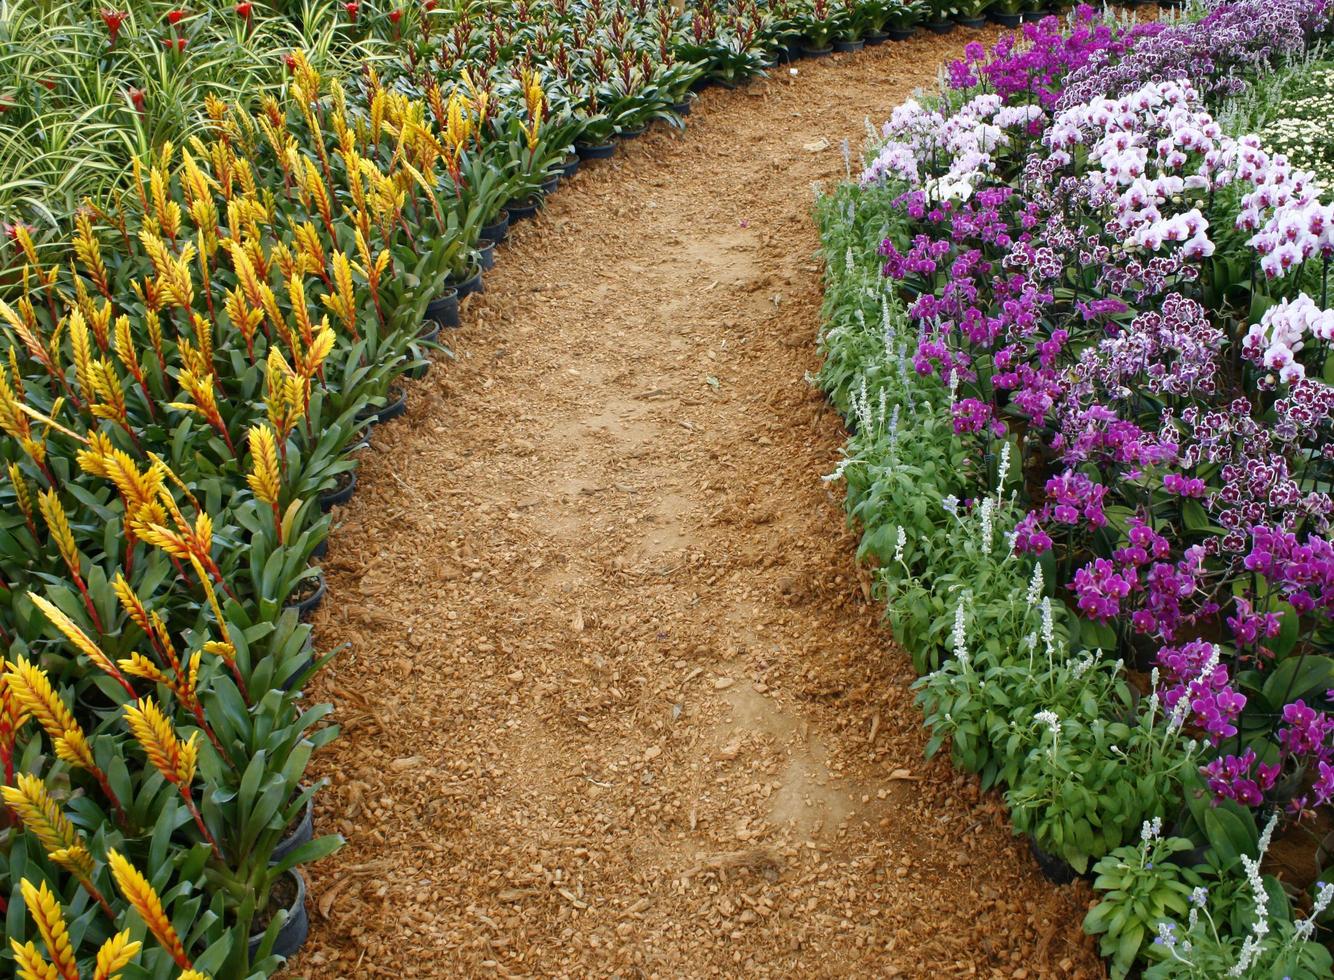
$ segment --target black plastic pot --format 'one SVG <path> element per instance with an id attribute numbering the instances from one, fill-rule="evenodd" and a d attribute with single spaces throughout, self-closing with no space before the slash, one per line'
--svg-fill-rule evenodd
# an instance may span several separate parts
<path id="1" fill-rule="evenodd" d="M 983 29 L 987 24 L 987 18 L 983 16 L 975 17 L 958 17 L 957 22 L 960 26 L 971 29 Z"/>
<path id="2" fill-rule="evenodd" d="M 888 28 L 886 32 L 890 40 L 897 41 L 904 41 L 912 38 L 917 32 L 916 26 L 907 28 Z"/>
<path id="3" fill-rule="evenodd" d="M 866 46 L 876 46 L 881 44 L 888 40 L 890 36 L 887 32 L 873 30 L 867 33 L 863 39 Z"/>
<path id="4" fill-rule="evenodd" d="M 376 411 L 376 423 L 382 423 L 398 417 L 405 413 L 407 394 L 404 388 L 396 386 L 391 388 L 387 394 L 388 400 L 385 406 Z"/>
<path id="5" fill-rule="evenodd" d="M 582 160 L 596 160 L 609 158 L 615 153 L 616 145 L 613 141 L 603 144 L 596 144 L 576 143 L 575 147 L 578 157 Z"/>
<path id="6" fill-rule="evenodd" d="M 426 307 L 425 316 L 429 319 L 444 327 L 457 328 L 459 324 L 459 309 L 458 305 L 459 297 L 457 290 L 447 286 L 443 294 L 430 302 Z"/>
<path id="7" fill-rule="evenodd" d="M 617 135 L 623 139 L 633 139 L 643 135 L 647 128 L 644 124 L 640 126 L 621 130 Z"/>
<path id="8" fill-rule="evenodd" d="M 478 233 L 480 239 L 489 240 L 497 245 L 507 237 L 509 226 L 509 212 L 503 208 L 495 221 L 482 227 Z"/>
<path id="9" fill-rule="evenodd" d="M 541 200 L 538 195 L 532 195 L 519 202 L 511 202 L 507 206 L 510 216 L 511 225 L 521 220 L 532 217 L 537 212 Z"/>
<path id="10" fill-rule="evenodd" d="M 955 21 L 951 21 L 928 23 L 925 25 L 927 29 L 936 34 L 941 35 L 950 34 L 956 27 Z"/>
<path id="11" fill-rule="evenodd" d="M 423 323 L 418 336 L 418 340 L 424 342 L 435 342 L 438 338 L 441 326 L 438 321 L 428 319 Z"/>
<path id="12" fill-rule="evenodd" d="M 1047 879 L 1055 884 L 1062 885 L 1071 883 L 1078 875 L 1072 866 L 1062 858 L 1044 851 L 1039 846 L 1034 835 L 1030 833 L 1028 837 L 1030 851 L 1043 874 Z"/>
<path id="13" fill-rule="evenodd" d="M 495 263 L 495 242 L 491 240 L 483 238 L 478 241 L 477 248 L 481 265 L 481 271 L 484 272 L 494 267 Z"/>
<path id="14" fill-rule="evenodd" d="M 327 582 L 321 570 L 316 579 L 316 589 L 312 594 L 296 603 L 288 603 L 285 608 L 296 609 L 299 618 L 303 620 L 316 610 L 322 602 L 327 591 Z M 355 480 L 352 485 L 355 486 Z"/>
<path id="15" fill-rule="evenodd" d="M 276 863 L 299 847 L 313 840 L 313 796 L 306 803 L 296 827 L 275 848 L 270 859 L 271 864 Z"/>
<path id="16" fill-rule="evenodd" d="M 387 400 L 385 405 L 379 408 L 371 407 L 362 410 L 356 417 L 357 422 L 370 426 L 390 420 L 404 414 L 406 407 L 406 390 L 399 386 L 392 386 L 386 396 Z"/>
<path id="17" fill-rule="evenodd" d="M 561 179 L 568 180 L 573 177 L 580 167 L 581 161 L 580 157 L 576 154 L 571 154 L 561 165 Z"/>
<path id="18" fill-rule="evenodd" d="M 482 276 L 482 271 L 479 267 L 473 274 L 466 279 L 454 284 L 459 300 L 469 295 L 483 291 Z"/>
<path id="19" fill-rule="evenodd" d="M 306 942 L 309 930 L 309 921 L 306 906 L 306 886 L 303 876 L 297 871 L 293 869 L 284 873 L 295 880 L 296 892 L 295 897 L 287 909 L 287 919 L 280 928 L 272 949 L 274 954 L 287 958 L 294 956 Z M 259 949 L 264 937 L 261 933 L 249 937 L 249 952 L 252 959 Z"/>
<path id="20" fill-rule="evenodd" d="M 544 197 L 554 194 L 558 187 L 560 179 L 560 174 L 554 174 L 541 184 L 539 189 Z"/>
<path id="21" fill-rule="evenodd" d="M 1023 22 L 1035 22 L 1052 15 L 1051 9 L 1037 9 L 1039 10 L 1025 11 L 1021 14 Z"/>
<path id="22" fill-rule="evenodd" d="M 370 428 L 374 423 L 374 417 L 375 409 L 371 408 L 358 413 L 357 422 L 361 426 L 360 431 L 354 434 L 347 444 L 341 451 L 340 455 L 350 455 L 371 446 L 371 439 Z"/>
<path id="23" fill-rule="evenodd" d="M 848 53 L 857 52 L 862 50 L 865 42 L 860 39 L 855 40 L 845 39 L 837 39 L 833 41 L 833 50 L 843 53 Z"/>
<path id="24" fill-rule="evenodd" d="M 795 43 L 786 46 L 785 51 L 785 56 L 787 61 L 792 62 L 799 60 L 804 56 L 802 46 Z"/>
<path id="25" fill-rule="evenodd" d="M 346 504 L 351 498 L 356 489 L 357 479 L 355 471 L 347 471 L 338 477 L 347 477 L 346 481 L 342 486 L 321 494 L 318 499 L 322 511 L 327 512 L 334 506 Z"/>
<path id="26" fill-rule="evenodd" d="M 678 116 L 683 117 L 690 115 L 693 100 L 688 97 L 681 102 L 672 104 L 672 109 Z"/>
<path id="27" fill-rule="evenodd" d="M 819 58 L 829 56 L 833 51 L 832 45 L 821 48 L 814 48 L 802 45 L 801 50 L 803 57 L 814 58 Z"/>
<path id="28" fill-rule="evenodd" d="M 328 538 L 326 537 L 318 542 L 311 552 L 311 560 L 314 561 L 322 560 L 327 555 L 328 547 Z"/>
<path id="29" fill-rule="evenodd" d="M 1009 28 L 1017 28 L 1022 23 L 1022 15 L 1018 13 L 1004 13 L 992 11 L 988 15 L 990 20 L 999 25 Z"/>

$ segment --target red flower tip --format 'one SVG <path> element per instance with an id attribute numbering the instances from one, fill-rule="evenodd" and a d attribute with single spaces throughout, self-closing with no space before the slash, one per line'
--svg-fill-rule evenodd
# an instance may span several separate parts
<path id="1" fill-rule="evenodd" d="M 241 2 L 236 4 L 235 8 L 235 13 L 244 20 L 249 20 L 252 14 L 253 5 L 249 2 Z"/>
<path id="2" fill-rule="evenodd" d="M 132 87 L 128 89 L 128 96 L 132 104 L 137 111 L 141 113 L 145 112 L 146 94 L 143 89 Z"/>
<path id="3" fill-rule="evenodd" d="M 178 8 L 170 11 L 166 14 L 166 18 L 172 26 L 179 24 L 187 15 L 186 11 Z"/>
<path id="4" fill-rule="evenodd" d="M 295 70 L 296 64 L 296 60 L 290 52 L 289 54 L 284 55 L 284 63 L 289 72 Z"/>
<path id="5" fill-rule="evenodd" d="M 110 42 L 113 46 L 124 22 L 128 17 L 128 12 L 120 11 L 110 8 L 101 8 L 99 13 L 108 31 Z"/>
<path id="6" fill-rule="evenodd" d="M 344 4 L 344 7 L 350 19 L 354 22 L 356 22 L 359 9 L 359 4 L 356 0 L 352 0 Z"/>
<path id="7" fill-rule="evenodd" d="M 388 16 L 391 22 L 395 24 L 399 23 L 402 17 L 402 11 L 397 9 L 389 12 Z"/>
<path id="8" fill-rule="evenodd" d="M 423 6 L 426 11 L 429 12 L 435 9 L 437 5 L 437 0 L 424 0 Z"/>

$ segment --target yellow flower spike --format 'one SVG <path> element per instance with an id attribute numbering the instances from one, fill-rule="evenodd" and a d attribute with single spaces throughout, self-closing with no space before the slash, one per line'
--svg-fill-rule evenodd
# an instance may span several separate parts
<path id="1" fill-rule="evenodd" d="M 243 291 L 250 306 L 258 308 L 263 306 L 259 279 L 250 258 L 242 244 L 233 239 L 227 242 L 228 251 L 239 286 Z"/>
<path id="2" fill-rule="evenodd" d="M 62 558 L 74 573 L 78 573 L 80 564 L 79 555 L 65 511 L 55 489 L 39 492 L 39 508 L 46 524 L 50 535 Z"/>
<path id="3" fill-rule="evenodd" d="M 307 261 L 307 271 L 324 277 L 327 263 L 327 257 L 318 233 L 313 224 L 305 222 L 295 229 L 296 246 Z"/>
<path id="4" fill-rule="evenodd" d="M 14 491 L 17 504 L 26 522 L 30 528 L 35 527 L 31 490 L 27 481 L 17 463 L 11 461 L 7 468 L 7 474 Z"/>
<path id="5" fill-rule="evenodd" d="M 41 265 L 29 232 L 27 227 L 21 222 L 15 224 L 13 234 L 28 262 L 37 268 Z"/>
<path id="6" fill-rule="evenodd" d="M 100 669 L 120 682 L 132 697 L 135 693 L 118 669 L 96 643 L 76 624 L 50 601 L 41 596 L 29 591 L 28 597 L 44 615 L 50 623 L 60 631 L 72 645 L 85 655 Z"/>
<path id="7" fill-rule="evenodd" d="M 273 430 L 265 425 L 259 424 L 250 428 L 248 437 L 252 456 L 251 470 L 247 477 L 247 482 L 257 499 L 275 509 L 279 506 L 281 490 L 281 479 L 278 454 Z"/>
<path id="8" fill-rule="evenodd" d="M 121 980 L 120 970 L 124 969 L 142 949 L 142 943 L 131 940 L 130 930 L 125 930 L 108 939 L 99 950 L 95 963 L 93 980 Z"/>
<path id="9" fill-rule="evenodd" d="M 303 281 L 299 275 L 293 275 L 287 282 L 289 300 L 297 330 L 304 344 L 309 344 L 313 336 L 313 327 L 310 321 Z"/>
<path id="10" fill-rule="evenodd" d="M 43 940 L 52 963 L 63 980 L 80 980 L 75 956 L 60 901 L 43 880 L 37 887 L 24 877 L 20 883 L 20 889 L 29 912 Z"/>
<path id="11" fill-rule="evenodd" d="M 134 704 L 125 706 L 125 717 L 129 727 L 146 754 L 149 761 L 167 781 L 177 785 L 183 781 L 188 784 L 193 775 L 191 770 L 185 780 L 181 779 L 183 742 L 176 736 L 171 724 L 151 697 L 144 697 Z"/>
<path id="12" fill-rule="evenodd" d="M 53 744 L 58 758 L 74 767 L 92 771 L 98 770 L 85 734 L 81 728 L 67 729 L 60 737 L 53 739 Z"/>
<path id="13" fill-rule="evenodd" d="M 93 376 L 94 385 L 98 395 L 98 400 L 90 403 L 90 411 L 95 417 L 110 420 L 119 424 L 135 438 L 130 428 L 123 384 L 112 363 L 104 358 L 94 363 Z"/>
<path id="14" fill-rule="evenodd" d="M 17 980 L 61 980 L 61 976 L 56 967 L 47 962 L 33 942 L 21 944 L 15 939 L 11 938 L 10 943 L 15 959 Z"/>
<path id="15" fill-rule="evenodd" d="M 108 275 L 101 253 L 100 244 L 94 232 L 90 213 L 82 207 L 75 215 L 76 231 L 72 242 L 76 257 L 99 290 L 105 296 L 110 296 Z"/>
<path id="16" fill-rule="evenodd" d="M 143 373 L 131 330 L 129 316 L 122 314 L 115 319 L 112 329 L 112 345 L 113 351 L 124 367 L 142 384 L 143 380 Z"/>
<path id="17" fill-rule="evenodd" d="M 133 622 L 147 635 L 151 638 L 152 634 L 152 626 L 148 611 L 142 601 L 122 574 L 118 571 L 112 583 L 112 587 L 123 609 Z"/>
<path id="18" fill-rule="evenodd" d="M 154 888 L 135 866 L 116 850 L 111 848 L 108 853 L 108 863 L 118 888 L 125 899 L 135 910 L 162 947 L 183 970 L 193 969 L 181 941 L 164 909 L 160 898 Z"/>
<path id="19" fill-rule="evenodd" d="M 76 371 L 76 379 L 85 400 L 92 401 L 97 397 L 92 376 L 92 356 L 89 336 L 84 316 L 76 309 L 71 311 L 67 324 Z"/>
<path id="20" fill-rule="evenodd" d="M 324 361 L 332 351 L 335 344 L 335 334 L 329 326 L 327 317 L 322 319 L 320 327 L 316 332 L 312 342 L 303 359 L 303 374 L 308 378 L 313 378 L 318 372 Z"/>
<path id="21" fill-rule="evenodd" d="M 134 651 L 129 657 L 118 660 L 118 666 L 127 674 L 169 687 L 173 686 L 171 679 L 155 664 L 151 660 Z"/>
<path id="22" fill-rule="evenodd" d="M 100 351 L 104 353 L 109 349 L 110 339 L 110 332 L 113 310 L 110 301 L 104 299 L 100 306 L 89 302 L 89 311 L 86 315 L 88 327 L 91 331 Z"/>
<path id="23" fill-rule="evenodd" d="M 332 263 L 334 293 L 321 295 L 321 302 L 340 319 L 350 335 L 357 336 L 355 291 L 352 276 L 352 265 L 347 255 L 342 250 L 333 252 Z"/>
<path id="24" fill-rule="evenodd" d="M 115 918 L 92 882 L 94 862 L 80 835 L 64 816 L 59 805 L 48 793 L 44 782 L 38 777 L 27 774 L 18 774 L 15 785 L 2 788 L 5 803 L 22 821 L 26 829 L 36 837 L 51 860 L 74 876 L 89 894 Z"/>
<path id="25" fill-rule="evenodd" d="M 212 980 L 207 975 L 195 970 L 189 970 L 180 974 L 178 980 Z"/>
<path id="26" fill-rule="evenodd" d="M 150 195 L 152 202 L 153 216 L 161 233 L 174 242 L 180 229 L 181 211 L 179 204 L 167 197 L 166 186 L 167 180 L 160 166 L 151 166 L 149 173 Z M 164 147 L 164 152 L 169 148 L 169 144 Z"/>
<path id="27" fill-rule="evenodd" d="M 52 686 L 44 670 L 20 656 L 17 661 L 9 664 L 6 674 L 10 688 L 22 706 L 53 740 L 63 736 L 66 731 L 78 728 L 78 724 L 59 695 Z"/>

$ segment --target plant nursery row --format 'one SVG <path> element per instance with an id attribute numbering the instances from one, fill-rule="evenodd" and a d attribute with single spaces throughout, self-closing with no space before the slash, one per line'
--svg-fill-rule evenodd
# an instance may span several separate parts
<path id="1" fill-rule="evenodd" d="M 989 49 L 973 42 L 943 76 L 939 89 L 899 105 L 869 139 L 857 174 L 818 201 L 827 279 L 821 383 L 851 431 L 838 473 L 897 634 L 921 675 L 916 688 L 935 751 L 1002 791 L 1014 826 L 1054 881 L 1089 880 L 1097 899 L 1084 921 L 1117 977 L 1328 977 L 1334 892 L 1334 485 L 1334 310 L 1329 293 L 1334 242 L 1331 140 L 1330 12 L 1323 0 L 1238 0 L 1137 24 L 1089 8 L 1027 24 Z"/>
<path id="2" fill-rule="evenodd" d="M 404 413 L 411 381 L 448 354 L 440 329 L 460 324 L 460 301 L 478 290 L 512 224 L 528 217 L 587 160 L 606 157 L 654 121 L 681 126 L 700 85 L 741 83 L 781 59 L 900 36 L 925 19 L 941 30 L 984 9 L 884 0 L 673 5 L 655 0 L 517 0 L 483 5 L 331 3 L 174 6 L 138 0 L 119 6 L 14 3 L 0 9 L 0 558 L 0 766 L 0 910 L 9 942 L 0 957 L 23 980 L 267 977 L 302 944 L 308 927 L 301 865 L 333 851 L 339 838 L 313 834 L 310 754 L 335 736 L 327 705 L 311 705 L 301 693 L 326 660 L 305 620 L 325 595 L 320 565 L 334 508 L 355 492 L 357 459 L 379 424 Z"/>

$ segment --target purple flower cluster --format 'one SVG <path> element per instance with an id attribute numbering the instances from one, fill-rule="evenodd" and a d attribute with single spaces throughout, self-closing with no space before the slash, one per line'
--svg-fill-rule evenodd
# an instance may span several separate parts
<path id="1" fill-rule="evenodd" d="M 1247 806 L 1258 807 L 1264 802 L 1264 794 L 1273 788 L 1281 770 L 1280 765 L 1260 763 L 1254 749 L 1247 748 L 1241 755 L 1223 755 L 1213 760 L 1201 769 L 1210 789 L 1218 799 L 1230 799 Z"/>
<path id="2" fill-rule="evenodd" d="M 1218 0 L 1209 14 L 1199 21 L 1176 24 L 1137 36 L 1133 44 L 1119 51 L 1110 46 L 1091 51 L 1089 57 L 1065 77 L 1060 103 L 1068 106 L 1104 96 L 1118 96 L 1162 78 L 1185 78 L 1213 96 L 1237 94 L 1245 89 L 1247 76 L 1285 56 L 1301 53 L 1311 36 L 1329 22 L 1329 8 L 1325 0 Z"/>
<path id="3" fill-rule="evenodd" d="M 1061 93 L 1063 80 L 1073 71 L 1086 65 L 1096 52 L 1106 52 L 1107 58 L 1120 59 L 1133 44 L 1162 31 L 1165 25 L 1154 23 L 1135 24 L 1125 30 L 1105 21 L 1093 7 L 1082 3 L 1074 11 L 1068 23 L 1052 16 L 1023 26 L 1020 32 L 1005 35 L 989 52 L 976 42 L 966 45 L 964 58 L 953 62 L 948 68 L 948 82 L 953 89 L 966 89 L 981 84 L 988 86 L 1009 103 L 1033 101 L 1048 109 L 1054 107 Z"/>
<path id="4" fill-rule="evenodd" d="M 1214 745 L 1237 734 L 1236 721 L 1248 699 L 1233 687 L 1227 666 L 1222 663 L 1217 645 L 1194 640 L 1179 647 L 1164 647 L 1159 651 L 1158 662 L 1165 678 L 1164 703 L 1169 710 L 1175 711 L 1181 703 L 1187 708 L 1190 722 L 1203 732 Z"/>
<path id="5" fill-rule="evenodd" d="M 1229 135 L 1209 111 L 1209 100 L 1241 90 L 1257 69 L 1301 51 L 1331 21 L 1325 0 L 1239 0 L 1216 5 L 1200 22 L 1118 28 L 1081 6 L 1066 28 L 1050 17 L 987 51 L 973 43 L 950 69 L 950 87 L 971 91 L 955 115 L 911 104 L 886 127 L 887 144 L 863 181 L 905 180 L 909 189 L 898 199 L 913 232 L 904 249 L 886 240 L 884 274 L 903 289 L 918 339 L 914 368 L 951 386 L 954 432 L 972 438 L 1014 433 L 1033 497 L 1012 538 L 1015 552 L 1054 555 L 1068 599 L 1082 617 L 1157 641 L 1167 707 L 1216 748 L 1236 737 L 1238 744 L 1203 767 L 1216 796 L 1259 806 L 1287 766 L 1306 774 L 1297 808 L 1327 804 L 1334 795 L 1334 723 L 1326 706 L 1292 702 L 1266 745 L 1240 686 L 1275 669 L 1276 654 L 1329 656 L 1327 620 L 1334 619 L 1334 495 L 1334 389 L 1322 380 L 1334 333 L 1334 313 L 1301 292 L 1334 256 L 1334 208 L 1309 177 L 1250 138 Z M 1252 269 L 1253 288 L 1276 300 L 1253 326 L 1219 304 L 1216 280 L 1222 267 Z M 1273 643 L 1287 625 L 1299 625 L 1301 647 Z"/>

